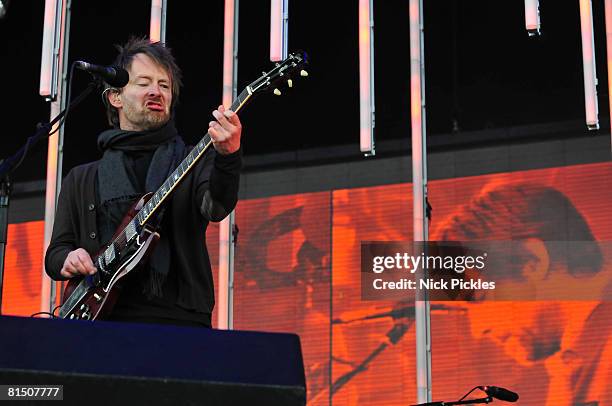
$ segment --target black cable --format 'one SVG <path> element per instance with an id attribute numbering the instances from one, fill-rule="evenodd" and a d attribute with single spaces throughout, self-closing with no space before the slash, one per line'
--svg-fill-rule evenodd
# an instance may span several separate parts
<path id="1" fill-rule="evenodd" d="M 56 316 L 55 313 L 57 309 L 61 307 L 61 305 L 58 305 L 53 308 L 52 312 L 38 312 L 31 315 L 29 316 L 32 318 L 36 318 L 36 316 L 41 315 L 48 315 L 52 317 L 50 318 L 57 318 L 60 316 Z"/>
<path id="2" fill-rule="evenodd" d="M 76 64 L 76 61 L 71 64 L 71 65 L 68 84 L 68 90 L 66 102 L 66 106 L 70 106 L 72 89 L 72 83 L 74 75 L 73 75 Z M 49 136 L 50 136 L 57 132 L 65 123 L 67 119 L 70 112 L 71 111 L 67 110 L 65 115 L 64 116 L 59 122 L 57 125 L 56 129 L 50 133 L 49 132 Z"/>
<path id="3" fill-rule="evenodd" d="M 24 147 L 24 150 L 20 159 L 16 165 L 14 165 L 11 171 L 11 172 L 15 170 L 21 165 L 25 158 L 28 152 L 29 147 L 33 137 L 31 136 L 30 138 L 29 136 Z"/>
<path id="4" fill-rule="evenodd" d="M 56 318 L 56 317 L 53 313 L 49 312 L 38 312 L 31 315 L 30 316 L 31 318 L 35 318 L 39 315 L 48 315 L 52 317 L 50 318 Z"/>
<path id="5" fill-rule="evenodd" d="M 22 164 L 25 159 L 27 155 L 34 136 L 30 136 L 27 140 L 22 154 L 20 160 L 15 164 L 11 170 L 13 172 Z M 70 106 L 72 87 L 73 75 L 76 63 L 77 62 L 73 62 L 71 66 L 70 73 L 70 77 L 68 85 L 68 96 L 66 105 Z M 64 116 L 57 125 L 56 129 L 49 133 L 48 136 L 50 136 L 57 132 L 64 124 L 69 114 L 69 109 Z M 40 128 L 44 126 L 48 126 L 48 123 L 43 124 L 39 123 L 38 128 Z"/>
<path id="6" fill-rule="evenodd" d="M 471 394 L 474 390 L 479 389 L 479 387 L 477 386 L 472 389 L 461 398 L 460 397 L 459 401 L 465 400 L 464 399 Z"/>
<path id="7" fill-rule="evenodd" d="M 54 317 L 58 317 L 60 316 L 55 316 L 55 314 L 56 310 L 60 308 L 63 305 L 61 304 L 57 305 L 52 311 L 52 315 L 53 313 Z"/>

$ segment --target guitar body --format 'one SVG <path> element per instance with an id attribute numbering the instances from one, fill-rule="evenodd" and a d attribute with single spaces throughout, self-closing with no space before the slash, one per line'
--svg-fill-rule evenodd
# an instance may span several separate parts
<path id="1" fill-rule="evenodd" d="M 69 280 L 65 290 L 61 306 L 58 315 L 63 318 L 91 320 L 102 319 L 109 314 L 118 297 L 122 280 L 128 273 L 137 268 L 145 262 L 153 250 L 159 238 L 159 234 L 149 227 L 145 226 L 139 234 L 130 241 L 126 241 L 125 245 L 118 248 L 117 257 L 108 266 L 104 266 L 104 260 L 100 257 L 105 255 L 106 249 L 97 254 L 92 260 L 97 269 L 95 274 Z M 151 197 L 151 193 L 145 195 L 135 203 L 126 215 L 112 240 L 120 240 L 120 235 L 126 227 L 130 223 Z"/>

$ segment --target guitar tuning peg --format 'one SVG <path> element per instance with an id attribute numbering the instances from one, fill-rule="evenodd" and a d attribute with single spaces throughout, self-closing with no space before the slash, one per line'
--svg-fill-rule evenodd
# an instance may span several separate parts
<path id="1" fill-rule="evenodd" d="M 275 88 L 273 92 L 275 95 L 279 96 L 281 95 L 281 91 L 277 88 Z"/>
<path id="2" fill-rule="evenodd" d="M 304 70 L 301 70 L 300 74 L 302 77 L 306 77 L 308 76 L 308 72 Z"/>
<path id="3" fill-rule="evenodd" d="M 293 84 L 292 80 L 290 79 L 288 79 L 287 82 L 289 88 L 292 88 Z"/>

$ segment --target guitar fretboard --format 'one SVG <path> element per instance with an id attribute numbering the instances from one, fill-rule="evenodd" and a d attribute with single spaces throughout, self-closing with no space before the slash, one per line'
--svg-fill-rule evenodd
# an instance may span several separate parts
<path id="1" fill-rule="evenodd" d="M 177 167 L 153 195 L 140 211 L 134 218 L 142 227 L 150 217 L 159 207 L 168 195 L 173 191 L 176 186 L 193 167 L 203 155 L 213 142 L 210 136 L 207 132 L 204 137 L 198 142 L 187 156 Z M 251 95 L 247 87 L 234 101 L 230 109 L 237 113 L 244 105 Z"/>

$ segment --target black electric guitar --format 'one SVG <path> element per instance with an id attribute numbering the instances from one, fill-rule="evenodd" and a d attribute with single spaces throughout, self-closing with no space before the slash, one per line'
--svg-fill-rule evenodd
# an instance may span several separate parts
<path id="1" fill-rule="evenodd" d="M 208 132 L 158 189 L 155 193 L 147 193 L 130 209 L 111 241 L 92 259 L 97 271 L 94 275 L 71 279 L 66 287 L 62 303 L 59 309 L 59 317 L 63 318 L 92 320 L 103 317 L 109 313 L 118 296 L 118 284 L 126 275 L 144 262 L 150 254 L 159 238 L 155 225 L 160 209 L 181 181 L 196 164 L 213 143 Z M 232 104 L 231 110 L 238 112 L 258 94 L 273 91 L 276 95 L 280 94 L 279 87 L 286 85 L 292 87 L 292 79 L 297 76 L 308 76 L 303 68 L 307 63 L 306 55 L 296 53 L 281 62 L 276 63 L 273 69 L 263 75 L 246 87 Z"/>

